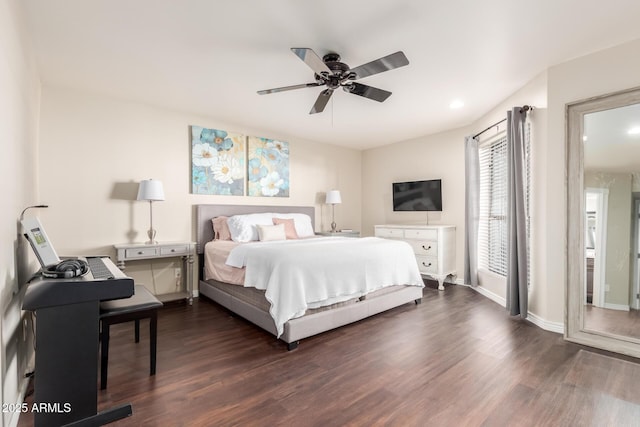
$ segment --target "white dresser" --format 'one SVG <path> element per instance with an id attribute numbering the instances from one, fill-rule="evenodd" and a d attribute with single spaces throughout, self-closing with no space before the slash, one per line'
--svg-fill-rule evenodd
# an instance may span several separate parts
<path id="1" fill-rule="evenodd" d="M 446 277 L 450 275 L 455 276 L 455 226 L 443 225 L 375 225 L 375 237 L 398 239 L 406 241 L 412 246 L 421 274 L 429 276 L 437 280 L 439 284 L 438 290 L 444 290 L 443 284 Z"/>

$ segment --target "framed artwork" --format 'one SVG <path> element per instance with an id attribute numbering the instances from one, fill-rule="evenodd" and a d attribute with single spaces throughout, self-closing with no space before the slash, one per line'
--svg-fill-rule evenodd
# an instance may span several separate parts
<path id="1" fill-rule="evenodd" d="M 221 130 L 204 128 L 199 126 L 191 126 L 192 194 L 235 195 L 241 196 L 245 194 L 246 170 L 246 139 L 244 135 L 231 133 Z"/>
<path id="2" fill-rule="evenodd" d="M 276 197 L 289 197 L 289 143 L 260 137 L 249 136 L 247 144 L 248 146 L 248 165 L 247 169 L 248 181 L 248 196 Z"/>

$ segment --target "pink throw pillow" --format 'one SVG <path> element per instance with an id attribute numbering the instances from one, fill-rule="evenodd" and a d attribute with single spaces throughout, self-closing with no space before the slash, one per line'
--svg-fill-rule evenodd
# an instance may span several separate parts
<path id="1" fill-rule="evenodd" d="M 275 225 L 284 224 L 286 239 L 297 239 L 299 238 L 297 233 L 295 227 L 294 219 L 273 218 L 273 224 Z"/>
<path id="2" fill-rule="evenodd" d="M 220 216 L 212 219 L 214 234 L 214 238 L 220 240 L 231 240 L 231 234 L 227 222 L 228 216 Z"/>

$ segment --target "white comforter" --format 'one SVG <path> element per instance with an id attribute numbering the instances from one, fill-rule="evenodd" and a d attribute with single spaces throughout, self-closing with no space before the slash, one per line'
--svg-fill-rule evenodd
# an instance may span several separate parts
<path id="1" fill-rule="evenodd" d="M 315 308 L 358 297 L 387 286 L 404 285 L 424 286 L 411 246 L 405 242 L 371 237 L 363 238 L 325 237 L 321 238 L 267 242 L 257 242 L 242 244 L 232 250 L 225 264 L 239 268 L 246 267 L 244 286 L 265 290 L 265 296 L 271 304 L 270 313 L 274 320 L 279 337 L 283 332 L 284 324 L 290 319 L 302 316 L 308 308 Z"/>

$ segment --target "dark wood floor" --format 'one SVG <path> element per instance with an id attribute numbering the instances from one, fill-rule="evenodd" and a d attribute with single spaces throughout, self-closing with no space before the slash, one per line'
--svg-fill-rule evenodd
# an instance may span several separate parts
<path id="1" fill-rule="evenodd" d="M 595 307 L 588 303 L 585 307 L 584 317 L 585 321 L 585 328 L 596 331 L 638 339 L 640 339 L 640 310 L 631 310 L 627 311 L 617 310 Z"/>
<path id="2" fill-rule="evenodd" d="M 561 335 L 545 331 L 525 321 L 509 318 L 503 308 L 465 287 L 450 286 L 443 292 L 426 287 L 422 305 L 408 304 L 356 324 L 304 340 L 297 350 L 290 352 L 275 338 L 204 298 L 190 307 L 179 305 L 162 308 L 159 318 L 158 374 L 148 377 L 148 336 L 144 328 L 142 342 L 133 344 L 131 323 L 112 327 L 109 388 L 99 393 L 100 410 L 125 402 L 133 403 L 134 417 L 112 424 L 124 426 L 433 426 L 559 426 L 627 426 L 640 425 L 640 364 L 563 341 Z M 29 414 L 23 414 L 18 425 L 29 426 L 34 422 Z"/>

